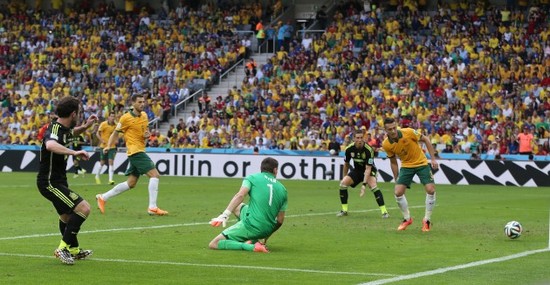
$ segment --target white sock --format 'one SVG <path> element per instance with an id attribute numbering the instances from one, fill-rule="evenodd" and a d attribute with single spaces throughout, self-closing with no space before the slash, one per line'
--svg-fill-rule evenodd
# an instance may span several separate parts
<path id="1" fill-rule="evenodd" d="M 149 181 L 148 189 L 149 191 L 149 208 L 157 208 L 157 200 L 158 192 L 159 178 L 150 178 Z"/>
<path id="2" fill-rule="evenodd" d="M 100 175 L 103 171 L 103 169 L 105 165 L 100 165 L 100 166 L 97 173 L 96 172 L 96 176 L 98 179 Z"/>
<path id="3" fill-rule="evenodd" d="M 103 200 L 105 200 L 105 201 L 122 193 L 130 189 L 130 188 L 127 182 L 126 181 L 122 183 L 120 183 L 115 186 L 110 190 L 102 195 Z"/>
<path id="4" fill-rule="evenodd" d="M 409 220 L 410 218 L 410 214 L 408 206 L 408 202 L 405 196 L 406 195 L 403 195 L 400 197 L 395 196 L 398 206 L 400 209 L 402 213 L 405 220 Z"/>
<path id="5" fill-rule="evenodd" d="M 433 209 L 435 205 L 435 199 L 436 201 L 435 193 L 434 191 L 434 194 L 430 195 L 431 194 L 426 194 L 426 198 L 425 203 L 426 204 L 425 217 L 426 220 L 430 220 Z"/>
<path id="6" fill-rule="evenodd" d="M 112 165 L 110 165 L 108 171 L 109 177 L 109 181 L 113 181 L 114 169 Z"/>

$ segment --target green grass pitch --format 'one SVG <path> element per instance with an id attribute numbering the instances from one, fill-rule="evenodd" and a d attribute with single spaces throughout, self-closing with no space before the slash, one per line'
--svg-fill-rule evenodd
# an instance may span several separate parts
<path id="1" fill-rule="evenodd" d="M 79 261 L 73 266 L 64 265 L 53 257 L 53 251 L 59 242 L 56 213 L 50 203 L 41 196 L 35 186 L 36 173 L 0 173 L 0 191 L 2 198 L 0 210 L 0 284 L 313 284 L 550 284 L 549 224 L 550 188 L 438 185 L 436 206 L 432 215 L 433 227 L 431 232 L 421 233 L 425 194 L 421 185 L 415 185 L 406 193 L 415 222 L 404 232 L 395 231 L 402 218 L 393 197 L 392 184 L 380 184 L 391 218 L 383 220 L 371 193 L 360 199 L 358 189 L 350 189 L 350 215 L 342 218 L 334 216 L 340 209 L 338 181 L 283 181 L 289 192 L 289 206 L 284 226 L 269 240 L 270 254 L 239 251 L 215 251 L 207 249 L 208 242 L 222 230 L 211 227 L 207 222 L 220 213 L 240 186 L 241 179 L 160 177 L 159 206 L 169 211 L 170 216 L 152 217 L 147 215 L 147 177 L 142 177 L 136 188 L 107 202 L 105 216 L 96 209 L 95 194 L 107 191 L 111 185 L 96 185 L 92 175 L 76 178 L 69 174 L 70 186 L 92 204 L 92 213 L 81 229 L 79 239 L 82 247 L 93 249 L 95 254 L 88 260 Z M 519 220 L 525 229 L 518 240 L 510 240 L 503 234 L 503 226 L 510 220 Z M 115 176 L 117 183 L 126 177 Z"/>

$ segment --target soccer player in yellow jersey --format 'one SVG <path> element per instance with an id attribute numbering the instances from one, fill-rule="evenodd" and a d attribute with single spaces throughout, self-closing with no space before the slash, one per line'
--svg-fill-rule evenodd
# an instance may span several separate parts
<path id="1" fill-rule="evenodd" d="M 426 145 L 431 158 L 431 168 L 438 169 L 438 163 L 435 157 L 435 152 L 429 137 L 422 135 L 419 131 L 409 128 L 397 129 L 397 125 L 394 118 L 386 118 L 384 121 L 384 127 L 388 137 L 383 141 L 382 146 L 390 160 L 392 172 L 396 181 L 394 192 L 397 203 L 404 217 L 403 221 L 399 226 L 397 230 L 405 230 L 413 221 L 410 215 L 408 204 L 405 195 L 406 189 L 410 187 L 414 174 L 418 176 L 426 191 L 426 206 L 422 229 L 425 232 L 430 231 L 431 225 L 430 219 L 435 202 L 435 185 L 433 175 L 427 159 L 419 144 L 420 141 Z M 401 167 L 399 170 L 396 155 L 401 159 Z"/>
<path id="2" fill-rule="evenodd" d="M 128 169 L 125 174 L 128 177 L 126 182 L 118 184 L 110 190 L 105 193 L 96 195 L 97 203 L 101 213 L 104 213 L 104 209 L 106 201 L 130 189 L 135 187 L 140 176 L 145 174 L 150 178 L 148 187 L 149 193 L 149 202 L 148 213 L 151 215 L 157 215 L 161 216 L 169 213 L 157 207 L 157 200 L 159 179 L 160 175 L 153 162 L 145 152 L 145 141 L 150 135 L 148 128 L 148 121 L 146 113 L 143 111 L 145 102 L 143 94 L 136 94 L 131 97 L 133 109 L 123 115 L 120 119 L 114 131 L 111 135 L 104 149 L 104 154 L 119 140 L 119 133 L 123 133 L 126 145 L 128 158 L 130 164 Z"/>
<path id="3" fill-rule="evenodd" d="M 100 175 L 104 170 L 104 166 L 108 163 L 109 184 L 114 185 L 113 175 L 114 173 L 113 163 L 116 152 L 116 142 L 113 143 L 107 151 L 106 154 L 104 151 L 111 135 L 114 131 L 116 127 L 115 118 L 114 112 L 111 112 L 108 116 L 107 120 L 102 122 L 99 127 L 96 133 L 99 140 L 100 162 L 100 166 L 96 174 L 95 179 L 97 184 L 101 184 Z"/>

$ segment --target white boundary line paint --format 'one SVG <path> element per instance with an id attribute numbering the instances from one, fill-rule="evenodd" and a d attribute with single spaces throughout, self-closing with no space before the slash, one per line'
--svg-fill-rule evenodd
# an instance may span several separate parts
<path id="1" fill-rule="evenodd" d="M 3 188 L 11 188 L 9 189 L 18 188 L 36 188 L 36 185 L 0 185 L 0 189 Z M 102 186 L 95 183 L 70 183 L 70 186 Z"/>
<path id="2" fill-rule="evenodd" d="M 523 257 L 528 256 L 534 254 L 545 252 L 550 252 L 550 208 L 549 210 L 549 229 L 548 244 L 548 248 L 523 252 L 512 255 L 496 258 L 485 260 L 478 261 L 460 265 L 448 267 L 427 271 L 414 273 L 413 274 L 398 276 L 393 278 L 385 279 L 378 280 L 359 284 L 360 285 L 378 285 L 412 279 L 444 273 L 450 271 L 458 270 L 492 263 L 501 262 L 509 260 Z"/>
<path id="3" fill-rule="evenodd" d="M 404 275 L 386 279 L 382 279 L 365 283 L 361 283 L 358 285 L 378 285 L 385 284 L 424 277 L 439 274 L 445 273 L 451 271 L 459 270 L 488 264 L 506 261 L 527 256 L 531 255 L 550 251 L 550 248 L 545 248 L 537 250 L 527 251 L 511 255 L 497 258 L 490 259 L 477 261 L 459 265 L 449 267 L 439 268 L 438 269 Z"/>
<path id="4" fill-rule="evenodd" d="M 85 234 L 98 233 L 107 232 L 128 231 L 137 230 L 158 229 L 165 228 L 180 227 L 200 225 L 206 225 L 210 223 L 204 223 L 203 222 L 199 223 L 175 224 L 169 225 L 149 226 L 137 227 L 124 228 L 102 229 L 98 230 L 82 231 L 78 234 Z M 45 234 L 38 234 L 28 235 L 9 237 L 1 237 L 0 240 L 12 240 L 30 238 L 35 238 L 51 236 L 59 236 L 59 233 L 49 233 Z"/>
<path id="5" fill-rule="evenodd" d="M 102 259 L 90 258 L 90 260 L 104 262 L 132 263 L 137 264 L 171 265 L 184 266 L 209 267 L 237 268 L 244 269 L 255 269 L 277 271 L 299 272 L 308 273 L 331 274 L 351 275 L 374 276 L 387 276 L 393 278 L 382 279 L 360 284 L 358 285 L 376 285 L 402 281 L 454 271 L 483 265 L 511 260 L 539 253 L 550 252 L 550 212 L 549 215 L 549 247 L 542 249 L 523 252 L 507 256 L 485 260 L 477 261 L 459 265 L 405 275 L 401 275 L 378 273 L 350 272 L 341 272 L 301 269 L 269 267 L 216 264 L 203 264 L 180 262 L 156 261 L 129 260 L 119 259 Z M 190 223 L 188 224 L 162 225 L 160 226 L 140 227 L 100 230 L 83 232 L 81 233 L 93 233 L 144 229 L 165 228 L 183 226 L 205 225 L 209 223 Z M 22 254 L 4 253 L 0 252 L 0 256 L 26 257 L 37 258 L 55 258 L 51 256 Z M 8 237 L 0 238 L 0 240 L 12 240 L 26 238 L 40 237 L 58 235 L 57 233 L 54 234 L 41 234 L 13 237 Z M 333 213 L 318 213 L 295 215 L 290 215 L 287 217 L 317 216 L 321 215 L 334 214 Z M 367 212 L 376 210 L 353 211 L 356 212 Z"/>
<path id="6" fill-rule="evenodd" d="M 158 261 L 135 260 L 115 259 L 89 258 L 88 261 L 108 262 L 119 263 L 144 264 L 159 265 L 169 265 L 184 266 L 205 267 L 228 268 L 261 270 L 268 271 L 283 271 L 292 272 L 309 273 L 322 274 L 345 275 L 375 276 L 398 276 L 394 274 L 359 272 L 349 272 L 329 271 L 305 269 L 285 268 L 274 267 L 252 266 L 240 265 L 218 264 L 206 264 L 182 262 Z M 44 258 L 51 259 L 56 257 L 41 255 L 20 254 L 2 253 L 0 251 L 0 256 L 20 257 L 31 258 Z"/>
<path id="7" fill-rule="evenodd" d="M 178 227 L 182 227 L 202 225 L 209 225 L 209 222 L 198 222 L 196 223 L 188 223 L 178 224 L 164 225 L 152 226 L 132 227 L 124 228 L 102 229 L 96 230 L 80 231 L 79 234 L 88 234 L 108 232 L 127 231 L 138 230 L 157 229 Z M 29 238 L 36 238 L 52 236 L 58 236 L 60 233 L 47 233 L 45 234 L 37 234 L 17 236 L 7 237 L 0 237 L 0 241 L 5 240 L 13 240 Z M 329 213 L 311 213 L 305 214 L 287 215 L 286 218 L 290 218 L 312 216 L 331 215 L 335 212 L 331 212 Z M 369 209 L 371 210 L 349 211 L 352 213 L 362 213 L 366 212 L 379 211 L 379 209 Z M 412 206 L 408 208 L 419 208 L 425 206 Z M 393 207 L 388 209 L 394 209 Z"/>

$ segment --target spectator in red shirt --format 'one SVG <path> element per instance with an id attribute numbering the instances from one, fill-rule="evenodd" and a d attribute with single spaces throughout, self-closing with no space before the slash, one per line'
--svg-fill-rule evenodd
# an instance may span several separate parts
<path id="1" fill-rule="evenodd" d="M 47 129 L 48 129 L 49 124 L 54 120 L 57 119 L 57 115 L 53 113 L 50 113 L 50 111 L 45 112 L 48 114 L 49 114 L 49 121 L 48 123 L 43 125 L 38 131 L 37 138 L 38 141 L 41 142 Z"/>
<path id="2" fill-rule="evenodd" d="M 211 99 L 210 98 L 206 92 L 203 92 L 202 96 L 200 97 L 198 101 L 199 109 L 199 113 L 202 113 L 209 110 L 210 108 Z"/>
<path id="3" fill-rule="evenodd" d="M 429 90 L 431 85 L 429 80 L 428 80 L 424 74 L 422 74 L 417 83 L 418 87 L 419 90 L 424 93 L 425 97 L 426 96 L 429 94 Z"/>
<path id="4" fill-rule="evenodd" d="M 169 96 L 164 96 L 164 99 L 162 103 L 163 114 L 162 115 L 162 121 L 160 122 L 168 122 L 169 117 L 172 109 L 172 105 Z"/>

